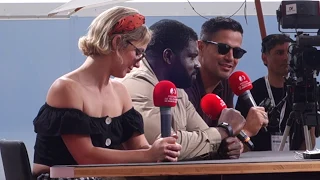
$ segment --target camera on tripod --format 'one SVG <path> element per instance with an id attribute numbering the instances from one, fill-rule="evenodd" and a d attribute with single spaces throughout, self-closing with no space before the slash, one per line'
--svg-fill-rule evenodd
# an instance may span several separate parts
<path id="1" fill-rule="evenodd" d="M 319 83 L 316 78 L 319 74 L 320 68 L 320 51 L 315 47 L 320 46 L 320 4 L 319 0 L 307 1 L 309 0 L 304 0 L 298 1 L 290 0 L 288 1 L 282 1 L 277 12 L 276 10 L 279 31 L 282 32 L 280 26 L 284 29 L 295 29 L 295 31 L 288 33 L 295 33 L 296 40 L 292 42 L 288 51 L 289 55 L 289 73 L 286 79 L 285 84 L 287 88 L 287 94 L 285 98 L 292 103 L 292 111 L 289 116 L 281 145 L 279 150 L 283 150 L 284 142 L 288 135 L 292 125 L 295 121 L 303 126 L 304 136 L 307 150 L 313 150 L 310 135 L 310 128 L 315 127 L 317 131 L 316 135 L 318 138 L 320 121 L 319 104 Z M 312 30 L 316 30 L 314 37 L 297 29 Z"/>

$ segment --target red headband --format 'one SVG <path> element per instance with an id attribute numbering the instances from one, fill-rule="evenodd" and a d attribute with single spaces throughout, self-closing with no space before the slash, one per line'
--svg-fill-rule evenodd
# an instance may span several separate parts
<path id="1" fill-rule="evenodd" d="M 114 25 L 113 30 L 111 30 L 108 34 L 109 36 L 113 34 L 119 34 L 132 31 L 133 30 L 141 26 L 145 23 L 145 18 L 143 15 L 139 14 L 133 14 L 135 15 L 130 15 L 122 18 Z"/>

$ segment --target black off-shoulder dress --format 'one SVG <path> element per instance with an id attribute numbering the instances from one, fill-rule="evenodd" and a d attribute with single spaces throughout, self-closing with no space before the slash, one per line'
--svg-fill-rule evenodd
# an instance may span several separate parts
<path id="1" fill-rule="evenodd" d="M 120 147 L 121 143 L 125 142 L 136 132 L 139 134 L 144 134 L 143 121 L 141 114 L 132 108 L 123 114 L 117 117 L 93 117 L 89 116 L 80 110 L 71 108 L 56 108 L 45 103 L 40 109 L 36 117 L 33 122 L 34 126 L 34 130 L 37 134 L 34 149 L 34 163 L 50 166 L 59 165 L 77 165 L 77 163 L 69 152 L 62 139 L 61 135 L 69 134 L 88 135 L 91 137 L 92 142 L 95 147 L 100 147 L 104 148 L 117 149 Z M 38 180 L 45 180 L 49 179 L 49 173 L 38 175 Z M 78 178 L 82 180 L 93 179 L 95 178 Z"/>

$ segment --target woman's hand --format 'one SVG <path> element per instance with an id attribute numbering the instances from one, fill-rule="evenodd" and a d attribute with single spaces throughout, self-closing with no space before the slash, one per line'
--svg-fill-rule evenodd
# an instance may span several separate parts
<path id="1" fill-rule="evenodd" d="M 148 151 L 148 158 L 149 158 L 153 161 L 159 162 L 164 161 L 173 161 L 173 162 L 177 161 L 180 154 L 181 146 L 180 144 L 176 143 L 177 137 L 178 139 L 177 135 L 173 135 L 170 137 L 160 138 L 156 140 Z"/>

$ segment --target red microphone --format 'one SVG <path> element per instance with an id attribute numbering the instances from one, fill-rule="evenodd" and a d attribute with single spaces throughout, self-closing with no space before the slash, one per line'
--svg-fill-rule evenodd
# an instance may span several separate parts
<path id="1" fill-rule="evenodd" d="M 225 108 L 227 108 L 226 104 L 225 103 L 218 95 L 211 93 L 210 94 L 206 94 L 201 100 L 200 105 L 204 113 L 211 119 L 217 119 L 220 115 L 221 111 Z"/>
<path id="2" fill-rule="evenodd" d="M 257 106 L 255 101 L 250 91 L 252 88 L 253 87 L 249 77 L 248 78 L 247 74 L 241 71 L 235 71 L 229 78 L 229 84 L 231 88 L 234 93 L 235 94 L 244 100 L 250 107 L 254 107 Z"/>
<path id="3" fill-rule="evenodd" d="M 229 78 L 229 84 L 233 92 L 240 98 L 244 100 L 246 104 L 250 107 L 255 107 L 257 106 L 255 101 L 250 91 L 253 87 L 251 82 L 250 79 L 247 74 L 241 71 L 235 71 Z M 268 131 L 266 127 L 264 127 L 264 131 L 266 132 Z"/>
<path id="4" fill-rule="evenodd" d="M 167 137 L 171 136 L 171 124 L 172 119 L 171 108 L 172 107 L 176 106 L 177 102 L 177 91 L 176 87 L 172 82 L 165 80 L 163 80 L 156 84 L 153 92 L 153 96 L 154 106 L 159 107 L 160 107 L 161 121 L 161 137 Z"/>
<path id="5" fill-rule="evenodd" d="M 227 108 L 226 104 L 225 103 L 218 95 L 214 94 L 210 93 L 212 94 L 206 94 L 201 100 L 200 105 L 204 113 L 212 119 L 218 119 L 223 109 Z M 253 151 L 254 145 L 249 136 L 246 135 L 245 132 L 241 131 L 240 132 L 237 136 L 239 140 L 240 140 L 245 144 Z"/>

